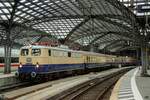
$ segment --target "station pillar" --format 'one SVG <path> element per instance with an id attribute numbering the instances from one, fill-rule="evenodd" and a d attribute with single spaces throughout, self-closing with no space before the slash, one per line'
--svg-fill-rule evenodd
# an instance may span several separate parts
<path id="1" fill-rule="evenodd" d="M 148 56 L 147 49 L 146 45 L 142 46 L 141 47 L 141 59 L 142 67 L 141 72 L 141 76 L 147 76 L 147 72 L 148 62 Z"/>
<path id="2" fill-rule="evenodd" d="M 138 48 L 136 51 L 136 58 L 138 62 L 137 65 L 138 67 L 140 64 L 140 55 L 141 51 L 140 53 L 141 50 Z"/>
<path id="3" fill-rule="evenodd" d="M 120 64 L 119 63 L 118 68 L 121 68 L 123 66 Z"/>
<path id="4" fill-rule="evenodd" d="M 90 48 L 90 52 L 98 52 L 98 46 L 94 45 L 90 45 L 89 50 Z"/>
<path id="5" fill-rule="evenodd" d="M 140 58 L 140 54 L 139 56 L 140 50 L 138 48 L 136 51 L 136 57 L 139 61 Z"/>
<path id="6" fill-rule="evenodd" d="M 94 52 L 95 50 L 94 51 L 94 46 L 92 45 L 90 45 L 90 52 Z"/>
<path id="7" fill-rule="evenodd" d="M 147 47 L 147 51 L 146 54 L 147 52 L 146 56 L 147 64 L 147 69 L 150 69 L 149 62 L 149 51 Z"/>
<path id="8" fill-rule="evenodd" d="M 4 47 L 5 55 L 4 61 L 5 63 L 4 70 L 4 74 L 12 73 L 11 72 L 11 46 L 8 44 L 7 43 Z"/>

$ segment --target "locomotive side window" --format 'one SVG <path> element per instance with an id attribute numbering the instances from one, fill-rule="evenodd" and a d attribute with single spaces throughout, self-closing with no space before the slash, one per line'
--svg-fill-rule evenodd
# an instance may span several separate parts
<path id="1" fill-rule="evenodd" d="M 87 61 L 89 64 L 90 60 L 90 57 L 88 55 L 87 57 Z"/>
<path id="2" fill-rule="evenodd" d="M 61 57 L 65 56 L 63 54 L 63 51 L 59 51 L 59 56 Z"/>
<path id="3" fill-rule="evenodd" d="M 51 56 L 51 50 L 48 50 L 49 56 Z"/>
<path id="4" fill-rule="evenodd" d="M 54 52 L 53 50 L 53 56 L 58 57 L 62 57 L 63 55 L 63 51 L 59 50 L 55 50 Z"/>
<path id="5" fill-rule="evenodd" d="M 68 57 L 71 57 L 71 52 L 68 52 Z"/>
<path id="6" fill-rule="evenodd" d="M 41 54 L 41 49 L 32 49 L 31 55 L 34 56 L 40 56 Z"/>
<path id="7" fill-rule="evenodd" d="M 81 55 L 77 53 L 73 53 L 70 55 L 74 58 L 80 58 Z"/>
<path id="8" fill-rule="evenodd" d="M 86 58 L 86 59 L 88 63 L 88 55 Z"/>
<path id="9" fill-rule="evenodd" d="M 64 57 L 67 57 L 67 52 L 63 52 Z"/>
<path id="10" fill-rule="evenodd" d="M 21 56 L 27 56 L 29 52 L 29 50 L 27 49 L 22 49 L 21 52 Z"/>

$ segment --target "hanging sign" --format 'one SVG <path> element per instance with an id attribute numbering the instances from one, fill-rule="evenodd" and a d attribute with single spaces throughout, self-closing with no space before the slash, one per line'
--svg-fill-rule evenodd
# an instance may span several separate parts
<path id="1" fill-rule="evenodd" d="M 140 14 L 141 13 L 150 12 L 150 4 L 141 4 L 143 5 L 138 5 L 137 10 Z"/>

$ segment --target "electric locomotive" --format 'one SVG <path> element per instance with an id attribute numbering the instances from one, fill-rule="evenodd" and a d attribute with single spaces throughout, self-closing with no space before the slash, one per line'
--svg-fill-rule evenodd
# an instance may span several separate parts
<path id="1" fill-rule="evenodd" d="M 131 63 L 130 57 L 120 57 L 118 62 L 118 57 L 113 55 L 109 55 L 96 53 L 81 51 L 77 51 L 64 48 L 53 47 L 43 46 L 38 46 L 32 45 L 34 46 L 25 46 L 20 49 L 19 64 L 20 62 L 20 64 L 18 68 L 18 72 L 15 74 L 20 77 L 18 78 L 24 79 L 42 77 L 49 77 L 71 73 L 81 73 L 88 69 L 90 70 L 92 69 L 96 69 L 102 67 L 107 67 L 111 66 L 115 64 L 127 64 Z"/>
<path id="2" fill-rule="evenodd" d="M 34 78 L 38 76 L 43 76 L 45 75 L 68 71 L 68 72 L 72 70 L 84 70 L 84 63 L 82 53 L 78 52 L 79 51 L 68 50 L 60 48 L 49 47 L 45 46 L 26 46 L 21 48 L 20 55 L 19 59 L 20 65 L 16 74 L 18 76 L 22 78 L 30 76 L 28 77 L 30 77 Z"/>

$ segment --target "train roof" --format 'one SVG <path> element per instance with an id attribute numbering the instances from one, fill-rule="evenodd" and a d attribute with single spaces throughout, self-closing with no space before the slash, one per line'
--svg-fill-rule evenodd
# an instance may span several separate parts
<path id="1" fill-rule="evenodd" d="M 35 49 L 44 48 L 56 50 L 59 50 L 71 52 L 76 52 L 84 54 L 93 55 L 98 56 L 96 55 L 105 56 L 112 56 L 117 57 L 113 55 L 110 55 L 98 53 L 85 51 L 80 51 L 68 49 L 63 48 L 59 47 L 54 47 L 46 46 L 42 46 L 32 45 L 30 46 L 25 46 L 20 49 L 25 49 L 34 48 Z"/>
<path id="2" fill-rule="evenodd" d="M 75 52 L 81 52 L 79 51 L 68 49 L 63 48 L 59 47 L 55 47 L 45 46 L 39 46 L 34 45 L 30 46 L 25 46 L 20 49 L 27 49 L 31 48 L 36 49 L 43 48 L 44 50 L 44 48 L 56 50 L 66 51 Z"/>

